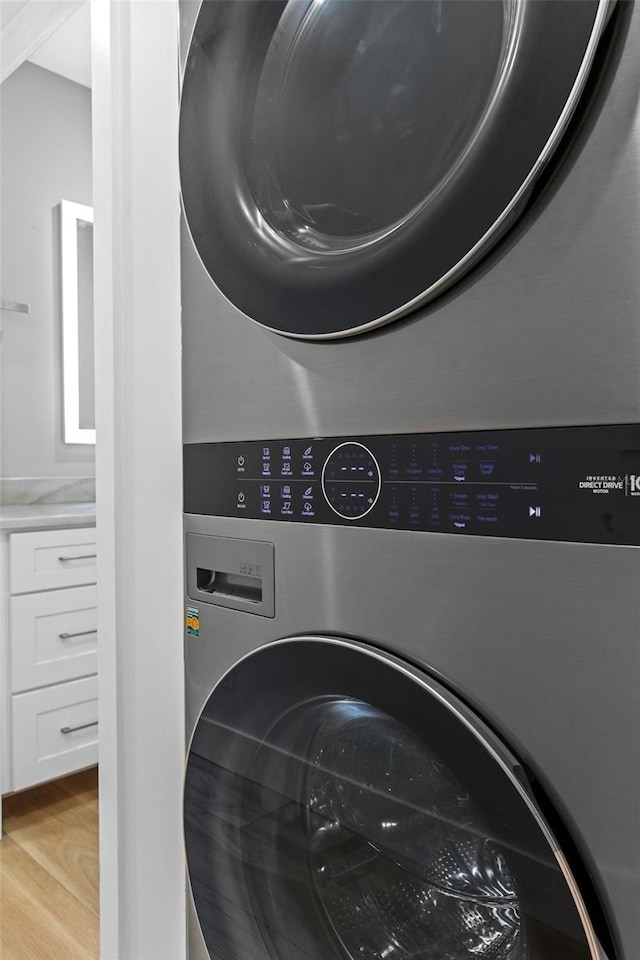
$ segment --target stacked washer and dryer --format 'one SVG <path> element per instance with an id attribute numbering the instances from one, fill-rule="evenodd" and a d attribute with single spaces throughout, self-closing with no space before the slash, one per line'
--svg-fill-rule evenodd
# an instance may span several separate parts
<path id="1" fill-rule="evenodd" d="M 639 599 L 640 545 L 640 10 L 624 0 L 211 0 L 181 4 L 182 82 L 180 156 L 183 203 L 184 447 L 188 744 L 184 797 L 190 960 L 637 960 L 640 938 Z"/>

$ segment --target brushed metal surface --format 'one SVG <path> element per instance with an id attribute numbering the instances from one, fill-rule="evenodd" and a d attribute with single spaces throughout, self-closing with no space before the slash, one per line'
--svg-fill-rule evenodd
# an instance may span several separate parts
<path id="1" fill-rule="evenodd" d="M 600 87 L 588 122 L 583 125 L 549 189 L 485 263 L 434 305 L 375 333 L 345 341 L 316 343 L 290 341 L 255 326 L 226 302 L 206 275 L 187 235 L 183 241 L 184 421 L 186 442 L 332 434 L 622 422 L 640 419 L 640 386 L 638 380 L 640 289 L 640 194 L 637 188 L 640 177 L 640 9 L 630 17 L 622 0 L 623 35 Z"/>
<path id="2" fill-rule="evenodd" d="M 189 732 L 214 683 L 237 659 L 267 641 L 303 633 L 351 636 L 398 654 L 443 680 L 502 735 L 508 746 L 535 772 L 564 819 L 589 866 L 622 943 L 621 960 L 635 960 L 640 934 L 640 763 L 636 736 L 640 725 L 640 594 L 640 552 L 635 548 L 507 540 L 334 527 L 311 528 L 260 521 L 186 517 L 186 532 L 269 540 L 275 544 L 276 614 L 274 621 L 202 605 L 200 638 L 187 640 L 187 692 Z"/>
<path id="3" fill-rule="evenodd" d="M 300 343 L 264 331 L 233 309 L 218 292 L 202 268 L 185 229 L 183 240 L 184 441 L 188 442 L 629 422 L 640 420 L 640 190 L 640 8 L 622 0 L 616 13 L 619 39 L 586 116 L 545 192 L 492 254 L 446 296 L 408 318 L 371 334 L 340 342 Z M 355 637 L 407 659 L 443 680 L 491 725 L 538 776 L 570 830 L 592 874 L 617 939 L 616 960 L 637 960 L 640 931 L 640 762 L 636 741 L 640 722 L 640 552 L 635 548 L 509 540 L 208 518 L 186 518 L 186 531 L 275 543 L 275 619 L 202 605 L 200 637 L 186 640 L 188 731 L 217 679 L 244 654 L 279 637 L 313 633 Z M 183 52 L 197 3 L 182 4 Z M 193 927 L 191 960 L 204 960 L 202 938 Z"/>

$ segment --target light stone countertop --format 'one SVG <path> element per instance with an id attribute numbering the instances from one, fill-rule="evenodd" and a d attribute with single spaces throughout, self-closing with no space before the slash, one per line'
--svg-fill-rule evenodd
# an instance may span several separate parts
<path id="1" fill-rule="evenodd" d="M 55 503 L 19 505 L 8 505 L 0 506 L 0 530 L 14 531 L 34 529 L 87 526 L 95 524 L 96 516 L 96 506 L 94 502 L 82 502 L 80 503 Z"/>

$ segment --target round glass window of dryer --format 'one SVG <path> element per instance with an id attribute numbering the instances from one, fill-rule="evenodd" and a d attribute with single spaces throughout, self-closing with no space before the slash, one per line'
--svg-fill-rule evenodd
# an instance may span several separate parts
<path id="1" fill-rule="evenodd" d="M 580 97 L 611 8 L 605 0 L 286 0 L 259 0 L 249 3 L 218 0 L 201 4 L 184 69 L 180 122 L 180 171 L 185 216 L 201 262 L 224 296 L 248 317 L 277 332 L 300 338 L 340 337 L 373 329 L 428 303 L 470 269 L 519 216 L 533 186 L 560 141 Z"/>

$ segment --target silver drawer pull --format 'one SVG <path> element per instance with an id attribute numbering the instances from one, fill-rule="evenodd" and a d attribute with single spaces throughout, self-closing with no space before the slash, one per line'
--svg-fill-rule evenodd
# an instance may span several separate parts
<path id="1" fill-rule="evenodd" d="M 95 721 L 71 727 L 67 726 L 60 728 L 60 732 L 65 735 L 95 726 L 97 726 L 99 721 L 97 720 Z"/>
<path id="2" fill-rule="evenodd" d="M 64 632 L 59 634 L 59 639 L 63 640 L 85 636 L 93 634 L 97 634 L 97 629 L 96 628 L 88 630 L 73 632 Z"/>
<path id="3" fill-rule="evenodd" d="M 92 554 L 83 555 L 67 556 L 59 556 L 58 558 L 59 562 L 66 562 L 76 560 L 96 559 L 98 554 L 94 553 Z"/>

